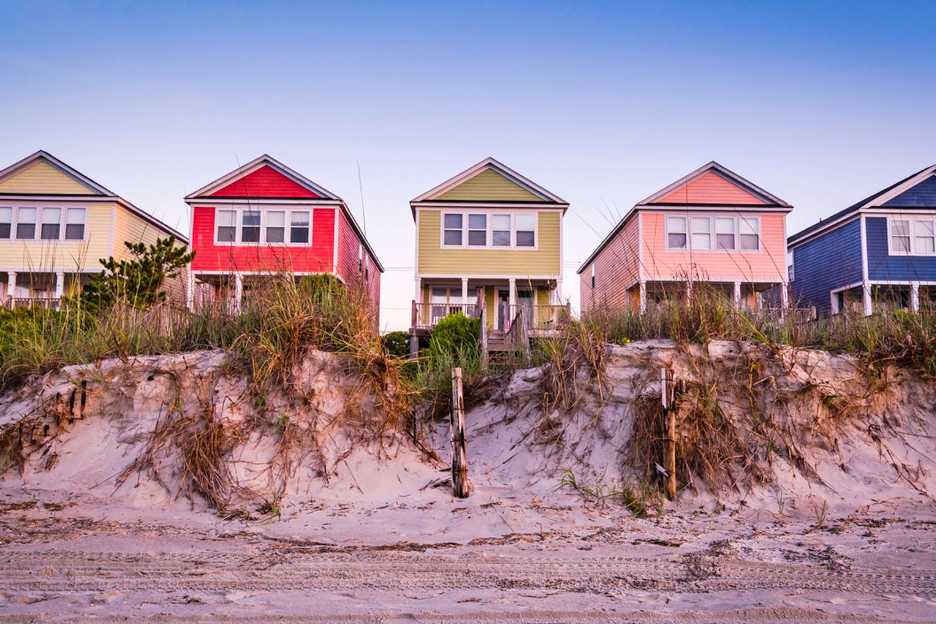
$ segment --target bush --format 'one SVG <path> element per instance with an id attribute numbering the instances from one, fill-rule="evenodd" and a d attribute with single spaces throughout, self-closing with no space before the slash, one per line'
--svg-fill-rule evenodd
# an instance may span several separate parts
<path id="1" fill-rule="evenodd" d="M 405 331 L 396 331 L 387 334 L 382 339 L 384 345 L 391 356 L 402 358 L 407 358 L 409 355 L 409 348 L 408 343 L 409 333 Z"/>
<path id="2" fill-rule="evenodd" d="M 437 323 L 430 337 L 430 347 L 439 352 L 444 352 L 453 354 L 478 349 L 480 337 L 480 320 L 466 317 L 462 312 L 456 312 L 445 317 Z"/>

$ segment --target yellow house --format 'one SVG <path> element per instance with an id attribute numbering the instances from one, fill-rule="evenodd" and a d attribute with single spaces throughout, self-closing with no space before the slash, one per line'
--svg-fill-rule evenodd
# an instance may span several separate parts
<path id="1" fill-rule="evenodd" d="M 89 275 L 103 270 L 100 260 L 113 256 L 120 259 L 128 252 L 123 242 L 154 243 L 157 238 L 173 235 L 185 245 L 188 239 L 160 221 L 44 151 L 40 151 L 0 171 L 0 303 L 5 306 L 39 304 L 55 306 L 62 296 L 75 293 L 88 281 Z"/>
<path id="2" fill-rule="evenodd" d="M 414 199 L 410 203 L 417 230 L 415 266 L 415 297 L 412 307 L 411 335 L 427 335 L 439 319 L 455 311 L 482 318 L 492 345 L 497 343 L 521 313 L 527 332 L 547 331 L 556 325 L 558 310 L 562 309 L 562 222 L 569 203 L 492 158 L 488 158 Z"/>

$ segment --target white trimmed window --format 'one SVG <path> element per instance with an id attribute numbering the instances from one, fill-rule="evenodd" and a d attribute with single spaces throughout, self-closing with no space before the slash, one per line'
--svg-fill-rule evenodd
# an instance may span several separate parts
<path id="1" fill-rule="evenodd" d="M 681 216 L 666 216 L 666 248 L 670 250 L 678 250 L 707 251 L 711 250 L 730 251 L 760 251 L 760 218 L 740 216 L 702 216 L 692 215 L 691 217 Z"/>
<path id="2" fill-rule="evenodd" d="M 61 208 L 53 207 L 42 207 L 42 217 L 40 235 L 41 240 L 58 240 L 60 236 L 62 212 Z"/>
<path id="3" fill-rule="evenodd" d="M 464 216 L 461 214 L 443 214 L 444 222 L 443 244 L 447 246 L 462 246 L 463 234 L 463 226 Z"/>
<path id="4" fill-rule="evenodd" d="M 268 211 L 266 215 L 265 239 L 267 243 L 285 243 L 285 233 L 286 211 L 276 210 L 274 211 Z"/>
<path id="5" fill-rule="evenodd" d="M 929 217 L 921 218 L 897 217 L 889 219 L 889 253 L 896 255 L 931 255 L 936 254 L 936 219 Z"/>
<path id="6" fill-rule="evenodd" d="M 759 217 L 739 217 L 740 235 L 740 249 L 743 251 L 758 251 L 760 248 L 760 221 Z"/>
<path id="7" fill-rule="evenodd" d="M 688 243 L 687 238 L 686 217 L 678 216 L 669 216 L 667 219 L 667 247 L 670 249 L 686 249 Z"/>
<path id="8" fill-rule="evenodd" d="M 715 217 L 716 245 L 718 249 L 727 250 L 736 250 L 735 227 L 735 219 L 730 217 L 726 218 L 722 217 Z"/>
<path id="9" fill-rule="evenodd" d="M 65 234 L 65 240 L 79 241 L 84 239 L 86 219 L 86 212 L 85 208 L 68 208 L 66 211 Z"/>
<path id="10" fill-rule="evenodd" d="M 511 215 L 507 214 L 494 214 L 492 217 L 492 245 L 495 247 L 511 247 Z"/>
<path id="11" fill-rule="evenodd" d="M 256 243 L 260 242 L 261 222 L 261 212 L 258 210 L 243 210 L 241 218 L 241 237 L 240 241 L 243 243 Z"/>
<path id="12" fill-rule="evenodd" d="M 232 243 L 236 242 L 237 221 L 237 211 L 233 210 L 219 210 L 217 213 L 217 241 L 220 243 Z"/>
<path id="13" fill-rule="evenodd" d="M 16 238 L 19 240 L 34 240 L 36 237 L 36 231 L 37 209 L 33 207 L 22 207 L 17 210 L 17 215 Z"/>
<path id="14" fill-rule="evenodd" d="M 516 247 L 534 247 L 536 243 L 536 216 L 528 214 L 518 214 L 515 219 L 516 223 Z"/>
<path id="15" fill-rule="evenodd" d="M 711 243 L 711 221 L 709 217 L 693 217 L 690 219 L 691 225 L 691 248 L 694 250 L 707 250 L 712 248 Z"/>
<path id="16" fill-rule="evenodd" d="M 13 214 L 13 207 L 0 207 L 0 240 L 8 240 L 12 237 Z"/>
<path id="17" fill-rule="evenodd" d="M 538 219 L 535 213 L 520 213 L 506 214 L 502 213 L 456 212 L 443 212 L 442 217 L 442 247 L 513 248 L 536 248 Z"/>
<path id="18" fill-rule="evenodd" d="M 306 211 L 293 211 L 291 215 L 290 240 L 291 244 L 308 244 L 310 239 L 310 214 Z"/>
<path id="19" fill-rule="evenodd" d="M 468 214 L 468 246 L 478 246 L 487 247 L 487 214 Z"/>

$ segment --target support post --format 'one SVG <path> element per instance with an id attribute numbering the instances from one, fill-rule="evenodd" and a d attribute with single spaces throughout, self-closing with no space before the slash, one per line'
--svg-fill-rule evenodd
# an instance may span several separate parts
<path id="1" fill-rule="evenodd" d="M 555 294 L 555 305 L 562 305 L 564 302 L 562 295 L 562 278 L 558 278 L 556 283 Z"/>
<path id="2" fill-rule="evenodd" d="M 667 472 L 666 492 L 671 501 L 676 499 L 677 490 L 676 473 L 676 417 L 675 394 L 675 384 L 672 370 L 663 368 L 661 372 L 661 398 L 666 427 L 666 447 L 664 459 L 664 467 Z"/>
<path id="3" fill-rule="evenodd" d="M 920 309 L 920 282 L 912 282 L 910 288 L 910 300 L 911 310 L 916 313 L 918 313 Z"/>
<path id="4" fill-rule="evenodd" d="M 790 306 L 790 282 L 783 282 L 781 292 L 781 318 L 785 318 L 785 316 Z"/>
<path id="5" fill-rule="evenodd" d="M 473 316 L 468 313 L 468 278 L 462 278 L 462 293 L 461 297 L 463 313 L 467 316 Z"/>
<path id="6" fill-rule="evenodd" d="M 470 493 L 470 485 L 468 481 L 464 412 L 462 372 L 461 368 L 452 368 L 452 407 L 451 418 L 452 460 L 452 475 L 453 495 L 458 498 L 467 498 Z"/>
<path id="7" fill-rule="evenodd" d="M 872 288 L 870 282 L 864 281 L 862 284 L 862 296 L 863 312 L 865 316 L 869 316 L 873 314 L 873 307 Z"/>
<path id="8" fill-rule="evenodd" d="M 194 273 L 193 275 L 191 264 L 186 267 L 186 305 L 187 309 L 192 310 L 194 309 L 195 301 L 195 295 L 194 291 L 195 287 Z"/>
<path id="9" fill-rule="evenodd" d="M 234 274 L 235 280 L 234 309 L 237 313 L 241 311 L 243 292 L 243 276 L 239 271 Z"/>
<path id="10" fill-rule="evenodd" d="M 642 314 L 646 311 L 647 297 L 647 286 L 645 281 L 639 281 L 639 310 Z"/>
<path id="11" fill-rule="evenodd" d="M 737 281 L 733 283 L 734 289 L 734 293 L 733 295 L 734 305 L 736 309 L 740 309 L 742 296 L 741 292 L 742 288 L 741 282 Z"/>
<path id="12" fill-rule="evenodd" d="M 64 272 L 57 272 L 56 277 L 55 298 L 60 301 L 64 297 L 65 281 L 65 276 Z"/>
<path id="13" fill-rule="evenodd" d="M 10 300 L 10 308 L 14 307 L 15 303 L 17 283 L 17 273 L 12 271 L 8 273 L 8 296 Z"/>
<path id="14" fill-rule="evenodd" d="M 692 294 L 692 280 L 688 279 L 686 283 L 686 295 L 687 303 L 691 300 Z"/>

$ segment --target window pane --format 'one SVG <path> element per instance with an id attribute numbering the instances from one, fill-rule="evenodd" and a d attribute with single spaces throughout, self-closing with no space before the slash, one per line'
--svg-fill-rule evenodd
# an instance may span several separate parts
<path id="1" fill-rule="evenodd" d="M 735 250 L 735 238 L 733 234 L 716 234 L 716 242 L 719 249 L 730 250 Z"/>
<path id="2" fill-rule="evenodd" d="M 309 241 L 309 227 L 291 227 L 290 232 L 290 242 L 298 244 L 307 244 Z"/>
<path id="3" fill-rule="evenodd" d="M 468 225 L 469 229 L 486 229 L 487 217 L 483 214 L 472 214 L 468 216 Z"/>
<path id="4" fill-rule="evenodd" d="M 462 245 L 462 230 L 445 230 L 444 235 L 444 245 Z"/>
<path id="5" fill-rule="evenodd" d="M 42 208 L 41 240 L 57 240 L 60 236 L 61 208 Z"/>
<path id="6" fill-rule="evenodd" d="M 448 290 L 443 288 L 433 288 L 431 291 L 431 303 L 436 304 L 442 303 L 446 303 L 448 292 Z"/>
<path id="7" fill-rule="evenodd" d="M 535 216 L 531 215 L 516 215 L 516 228 L 519 232 L 520 230 L 527 231 L 531 231 L 535 229 Z"/>
<path id="8" fill-rule="evenodd" d="M 709 233 L 711 228 L 710 219 L 706 217 L 694 217 L 691 219 L 692 227 L 692 234 L 703 233 Z"/>
<path id="9" fill-rule="evenodd" d="M 85 208 L 68 208 L 66 215 L 66 224 L 85 224 Z"/>
<path id="10" fill-rule="evenodd" d="M 446 214 L 444 217 L 444 227 L 447 229 L 462 229 L 462 214 Z"/>
<path id="11" fill-rule="evenodd" d="M 918 220 L 914 222 L 914 230 L 916 237 L 914 243 L 915 253 L 934 253 L 936 250 L 936 234 L 934 234 L 934 223 L 931 221 L 924 221 Z"/>
<path id="12" fill-rule="evenodd" d="M 683 249 L 686 247 L 687 235 L 684 233 L 670 233 L 668 236 L 668 244 L 669 248 L 674 249 Z"/>
<path id="13" fill-rule="evenodd" d="M 740 239 L 740 250 L 759 250 L 759 236 L 755 234 L 741 234 Z"/>
<path id="14" fill-rule="evenodd" d="M 468 244 L 474 246 L 486 246 L 487 242 L 486 235 L 486 230 L 469 230 L 468 239 Z"/>
<path id="15" fill-rule="evenodd" d="M 8 239 L 11 237 L 12 223 L 12 207 L 0 207 L 0 239 Z"/>
<path id="16" fill-rule="evenodd" d="M 667 228 L 670 233 L 686 233 L 686 217 L 667 217 Z"/>
<path id="17" fill-rule="evenodd" d="M 734 224 L 735 222 L 733 218 L 716 218 L 716 234 L 734 234 Z"/>
<path id="18" fill-rule="evenodd" d="M 511 226 L 511 219 L 510 215 L 493 215 L 492 225 L 494 230 L 503 231 L 509 231 Z"/>
<path id="19" fill-rule="evenodd" d="M 231 243 L 235 241 L 236 228 L 233 226 L 220 226 L 218 229 L 218 233 L 217 237 L 219 242 Z"/>
<path id="20" fill-rule="evenodd" d="M 894 251 L 904 253 L 909 253 L 910 249 L 910 236 L 893 236 L 892 239 L 892 246 Z"/>
<path id="21" fill-rule="evenodd" d="M 85 227 L 83 223 L 77 224 L 72 224 L 70 223 L 66 225 L 65 236 L 65 240 L 83 240 L 84 236 L 84 229 Z"/>
<path id="22" fill-rule="evenodd" d="M 915 242 L 916 252 L 919 253 L 932 253 L 936 252 L 936 240 L 932 237 L 917 237 Z"/>
<path id="23" fill-rule="evenodd" d="M 241 237 L 241 242 L 250 243 L 259 242 L 260 236 L 260 228 L 257 226 L 252 226 L 248 227 L 246 226 L 242 228 Z"/>
<path id="24" fill-rule="evenodd" d="M 268 211 L 267 214 L 267 225 L 272 227 L 285 226 L 285 211 Z"/>
<path id="25" fill-rule="evenodd" d="M 493 243 L 494 246 L 502 246 L 509 247 L 511 243 L 510 242 L 510 230 L 504 231 L 495 231 L 492 233 Z"/>
<path id="26" fill-rule="evenodd" d="M 739 220 L 740 231 L 742 235 L 747 234 L 755 235 L 759 234 L 759 219 L 756 217 L 741 217 Z"/>
<path id="27" fill-rule="evenodd" d="M 893 235 L 904 236 L 909 236 L 910 232 L 909 227 L 909 220 L 891 220 L 891 232 Z"/>
<path id="28" fill-rule="evenodd" d="M 285 226 L 268 226 L 266 230 L 266 242 L 271 243 L 280 243 L 284 242 L 285 236 Z"/>
<path id="29" fill-rule="evenodd" d="M 705 250 L 711 248 L 711 235 L 704 233 L 701 234 L 697 233 L 693 233 L 691 238 L 692 242 L 692 248 L 695 250 Z"/>
<path id="30" fill-rule="evenodd" d="M 219 210 L 218 213 L 218 222 L 219 226 L 232 226 L 236 225 L 236 212 L 232 210 Z"/>
<path id="31" fill-rule="evenodd" d="M 535 233 L 531 231 L 521 231 L 517 230 L 517 246 L 522 247 L 531 247 L 535 246 Z"/>
<path id="32" fill-rule="evenodd" d="M 242 218 L 242 224 L 245 226 L 260 226 L 260 212 L 251 210 L 244 210 Z"/>
<path id="33" fill-rule="evenodd" d="M 309 226 L 309 212 L 293 212 L 291 215 L 291 224 L 294 226 Z"/>
<path id="34" fill-rule="evenodd" d="M 18 221 L 16 229 L 16 238 L 26 240 L 35 239 L 36 231 L 36 208 L 21 208 L 17 210 L 18 217 Z"/>

